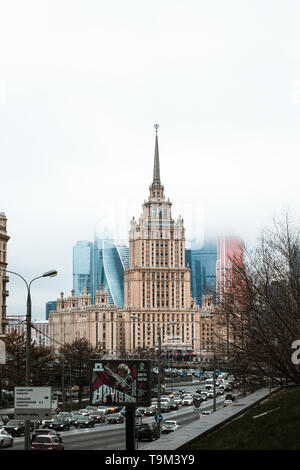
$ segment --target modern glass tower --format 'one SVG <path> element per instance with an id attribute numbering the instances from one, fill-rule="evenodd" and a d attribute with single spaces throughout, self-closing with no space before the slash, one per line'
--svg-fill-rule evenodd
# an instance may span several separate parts
<path id="1" fill-rule="evenodd" d="M 77 241 L 76 245 L 73 248 L 73 287 L 76 297 L 83 293 L 84 288 L 87 288 L 87 293 L 92 294 L 93 283 L 92 276 L 93 250 L 93 243 L 86 241 Z"/>
<path id="2" fill-rule="evenodd" d="M 86 286 L 87 292 L 91 294 L 92 302 L 95 303 L 95 293 L 102 286 L 108 293 L 108 303 L 124 307 L 124 269 L 129 266 L 129 248 L 124 245 L 117 245 L 113 240 L 105 239 L 95 239 L 94 243 L 90 242 L 78 242 L 73 250 L 73 287 L 76 296 L 80 296 Z"/>
<path id="3" fill-rule="evenodd" d="M 207 240 L 204 244 L 202 248 L 197 250 L 189 249 L 186 250 L 186 263 L 188 263 L 191 270 L 191 289 L 193 298 L 196 298 L 197 303 L 201 308 L 202 304 L 202 295 L 210 294 L 215 297 L 216 291 L 216 274 L 217 252 L 217 240 Z"/>

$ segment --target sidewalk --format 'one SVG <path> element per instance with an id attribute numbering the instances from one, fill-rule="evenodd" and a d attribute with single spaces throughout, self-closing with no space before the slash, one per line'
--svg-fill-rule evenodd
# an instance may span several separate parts
<path id="1" fill-rule="evenodd" d="M 266 398 L 271 394 L 269 388 L 264 388 L 244 398 L 237 399 L 233 404 L 226 407 L 220 407 L 212 414 L 203 416 L 175 432 L 168 434 L 162 434 L 158 440 L 146 445 L 142 440 L 138 445 L 138 450 L 175 450 L 186 444 L 196 438 L 204 434 L 208 431 L 232 418 L 241 413 L 242 410 L 246 411 L 248 407 Z M 281 388 L 280 387 L 272 388 L 272 392 L 273 392 Z"/>

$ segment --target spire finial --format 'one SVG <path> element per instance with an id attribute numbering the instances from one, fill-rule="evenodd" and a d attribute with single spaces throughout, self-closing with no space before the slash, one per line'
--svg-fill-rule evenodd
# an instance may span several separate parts
<path id="1" fill-rule="evenodd" d="M 153 178 L 153 182 L 160 182 L 160 173 L 159 156 L 158 141 L 158 137 L 157 133 L 159 126 L 159 124 L 154 124 L 155 132 L 156 130 L 155 146 L 154 165 Z"/>

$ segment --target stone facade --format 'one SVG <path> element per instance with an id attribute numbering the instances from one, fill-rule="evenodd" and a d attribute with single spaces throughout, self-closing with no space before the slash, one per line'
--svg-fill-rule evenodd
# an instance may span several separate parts
<path id="1" fill-rule="evenodd" d="M 1 300 L 0 309 L 0 340 L 3 340 L 5 336 L 5 328 L 7 324 L 6 313 L 6 299 L 9 294 L 6 286 L 9 281 L 9 278 L 6 273 L 7 265 L 7 244 L 10 237 L 8 236 L 7 231 L 7 219 L 4 213 L 0 213 L 0 302 Z"/>

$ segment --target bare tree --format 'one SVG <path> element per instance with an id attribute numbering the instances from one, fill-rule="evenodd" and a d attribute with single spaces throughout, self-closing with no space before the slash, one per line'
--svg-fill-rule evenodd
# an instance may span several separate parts
<path id="1" fill-rule="evenodd" d="M 282 219 L 273 221 L 273 227 L 263 230 L 255 248 L 251 250 L 245 250 L 243 263 L 238 259 L 232 259 L 232 279 L 230 289 L 218 300 L 216 333 L 219 342 L 219 346 L 227 357 L 228 363 L 242 372 L 260 374 L 264 376 L 282 378 L 300 383 L 299 367 L 291 361 L 293 340 L 300 339 L 300 329 L 297 321 L 300 317 L 300 233 L 299 228 L 293 228 L 286 213 Z"/>

